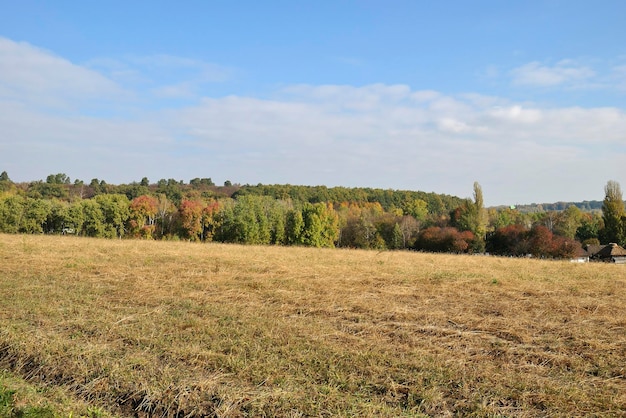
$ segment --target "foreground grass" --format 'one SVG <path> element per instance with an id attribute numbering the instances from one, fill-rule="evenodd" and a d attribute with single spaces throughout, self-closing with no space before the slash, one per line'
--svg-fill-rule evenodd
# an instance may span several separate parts
<path id="1" fill-rule="evenodd" d="M 59 388 L 92 408 L 122 416 L 459 416 L 626 416 L 626 266 L 396 252 L 379 252 L 134 241 L 93 240 L 68 237 L 0 235 L 0 367 L 32 384 Z"/>
<path id="2" fill-rule="evenodd" d="M 62 418 L 66 417 L 87 418 L 103 418 L 111 416 L 104 409 L 92 406 L 65 392 L 63 388 L 50 385 L 34 385 L 19 377 L 5 371 L 0 371 L 0 417 L 21 418 Z"/>

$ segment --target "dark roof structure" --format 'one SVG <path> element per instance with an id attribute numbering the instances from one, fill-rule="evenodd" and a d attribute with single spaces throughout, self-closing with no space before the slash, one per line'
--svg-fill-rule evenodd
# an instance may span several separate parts
<path id="1" fill-rule="evenodd" d="M 622 248 L 622 247 L 615 243 L 611 243 L 603 246 L 598 246 L 601 248 L 591 248 L 594 247 L 599 247 L 597 246 L 588 246 L 587 250 L 592 260 L 609 261 L 613 262 L 626 263 L 626 249 Z"/>
<path id="2" fill-rule="evenodd" d="M 618 256 L 622 256 L 626 257 L 626 249 L 623 248 L 616 243 L 612 243 L 605 246 L 601 250 L 596 253 L 596 256 L 603 258 Z"/>

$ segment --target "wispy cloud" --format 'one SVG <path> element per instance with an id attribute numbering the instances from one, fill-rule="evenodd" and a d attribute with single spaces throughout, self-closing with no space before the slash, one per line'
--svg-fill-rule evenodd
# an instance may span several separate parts
<path id="1" fill-rule="evenodd" d="M 354 67 L 359 67 L 363 65 L 364 61 L 361 59 L 356 57 L 346 56 L 337 56 L 331 58 L 338 62 L 340 62 L 339 63 Z"/>
<path id="2" fill-rule="evenodd" d="M 618 65 L 614 66 L 611 70 L 611 80 L 613 85 L 618 89 L 622 91 L 626 91 L 626 64 Z"/>
<path id="3" fill-rule="evenodd" d="M 137 65 L 145 71 L 151 72 L 172 71 L 180 71 L 187 75 L 191 74 L 194 79 L 199 82 L 223 82 L 229 80 L 235 73 L 234 69 L 194 59 L 163 54 L 157 54 L 159 55 L 132 57 L 127 58 L 129 62 Z"/>
<path id="4" fill-rule="evenodd" d="M 112 79 L 125 86 L 148 92 L 159 98 L 199 98 L 199 91 L 207 84 L 228 82 L 239 74 L 237 69 L 206 62 L 200 60 L 164 54 L 147 56 L 134 56 L 130 55 L 117 58 L 99 58 L 90 60 L 86 65 L 90 68 L 108 75 Z"/>
<path id="5" fill-rule="evenodd" d="M 510 71 L 510 75 L 514 84 L 525 86 L 533 86 L 546 87 L 575 85 L 580 84 L 594 77 L 596 74 L 592 69 L 586 66 L 578 64 L 570 60 L 565 60 L 559 62 L 552 66 L 546 65 L 536 61 L 525 64 Z"/>
<path id="6" fill-rule="evenodd" d="M 16 42 L 0 37 L 0 94 L 5 99 L 9 98 L 42 106 L 63 107 L 75 107 L 105 100 L 116 100 L 129 95 L 122 87 L 110 79 L 96 71 L 74 64 L 49 52 L 23 42 Z"/>

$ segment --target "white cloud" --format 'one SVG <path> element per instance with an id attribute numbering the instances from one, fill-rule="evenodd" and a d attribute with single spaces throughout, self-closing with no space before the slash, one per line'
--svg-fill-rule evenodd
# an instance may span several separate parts
<path id="1" fill-rule="evenodd" d="M 539 122 L 542 117 L 542 112 L 536 109 L 526 109 L 519 105 L 515 105 L 508 107 L 497 107 L 486 113 L 487 115 L 497 119 L 504 120 L 508 122 L 515 123 L 531 124 Z"/>
<path id="2" fill-rule="evenodd" d="M 427 102 L 432 101 L 442 96 L 441 93 L 435 91 L 429 90 L 424 90 L 420 91 L 412 92 L 411 97 L 412 99 L 418 102 Z"/>
<path id="3" fill-rule="evenodd" d="M 535 61 L 516 68 L 511 70 L 510 74 L 513 80 L 514 84 L 525 86 L 551 87 L 555 86 L 575 84 L 583 82 L 595 76 L 595 72 L 591 69 L 585 66 L 578 65 L 572 61 L 564 60 L 553 66 L 547 66 Z"/>
<path id="4" fill-rule="evenodd" d="M 181 121 L 189 136 L 195 138 L 195 145 L 217 155 L 227 155 L 239 168 L 244 182 L 277 182 L 355 185 L 435 190 L 463 195 L 463 190 L 469 190 L 471 181 L 476 178 L 504 199 L 523 194 L 529 200 L 565 199 L 576 189 L 572 184 L 590 182 L 590 166 L 599 176 L 618 175 L 616 163 L 606 165 L 606 161 L 616 161 L 622 157 L 614 146 L 626 143 L 626 113 L 616 108 L 571 108 L 543 109 L 514 104 L 497 108 L 487 105 L 504 100 L 451 97 L 436 93 L 432 102 L 418 103 L 402 99 L 415 93 L 408 91 L 395 97 L 380 86 L 372 87 L 321 86 L 319 91 L 309 85 L 302 95 L 285 100 L 264 100 L 239 97 L 206 100 L 201 106 L 189 108 L 175 114 L 171 119 Z M 356 107 L 353 102 L 358 97 L 377 106 Z M 603 189 L 599 186 L 592 196 L 584 195 L 579 198 L 592 198 Z M 599 160 L 605 161 L 603 167 L 593 166 Z M 292 95 L 302 87 L 291 89 Z"/>
<path id="5" fill-rule="evenodd" d="M 190 179 L 199 176 L 245 183 L 278 183 L 362 186 L 420 190 L 469 196 L 474 179 L 481 183 L 488 203 L 518 203 L 599 198 L 608 178 L 624 181 L 626 158 L 626 114 L 623 108 L 546 107 L 478 94 L 449 95 L 431 90 L 416 91 L 405 85 L 292 85 L 276 91 L 271 98 L 232 96 L 193 101 L 184 108 L 135 107 L 159 93 L 165 96 L 198 95 L 195 84 L 154 82 L 150 93 L 135 87 L 130 93 L 93 68 L 86 68 L 29 45 L 0 39 L 0 168 L 19 181 L 36 180 L 59 171 L 86 180 L 97 177 L 112 183 L 134 181 L 146 176 L 154 181 L 160 178 Z M 145 65 L 197 68 L 194 61 L 161 56 L 133 67 L 109 61 L 108 68 L 136 80 L 153 76 L 144 72 Z M 101 102 L 101 96 L 109 98 L 102 113 L 87 115 L 80 110 Z M 76 112 L 60 112 L 49 104 L 81 104 Z M 131 109 L 122 116 L 109 117 L 121 107 Z M 577 79 L 566 71 L 562 83 Z M 140 100 L 127 100 L 136 95 Z"/>
<path id="6" fill-rule="evenodd" d="M 125 96 L 127 93 L 115 83 L 97 72 L 78 66 L 49 52 L 43 50 L 26 43 L 20 43 L 0 37 L 0 97 L 15 99 L 21 101 L 29 101 L 40 105 L 65 107 L 85 104 L 83 100 L 109 100 Z M 76 104 L 76 100 L 82 101 Z"/>

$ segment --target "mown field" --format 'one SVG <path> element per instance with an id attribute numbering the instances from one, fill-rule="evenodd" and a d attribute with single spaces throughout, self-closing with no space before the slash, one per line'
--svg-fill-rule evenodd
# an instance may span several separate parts
<path id="1" fill-rule="evenodd" d="M 311 416 L 507 416 L 514 417 L 571 416 L 626 417 L 626 266 L 486 257 L 387 252 L 92 239 L 69 237 L 0 235 L 0 402 L 0 413 L 18 415 L 24 411 L 43 411 L 50 416 L 164 416 L 168 417 Z"/>

